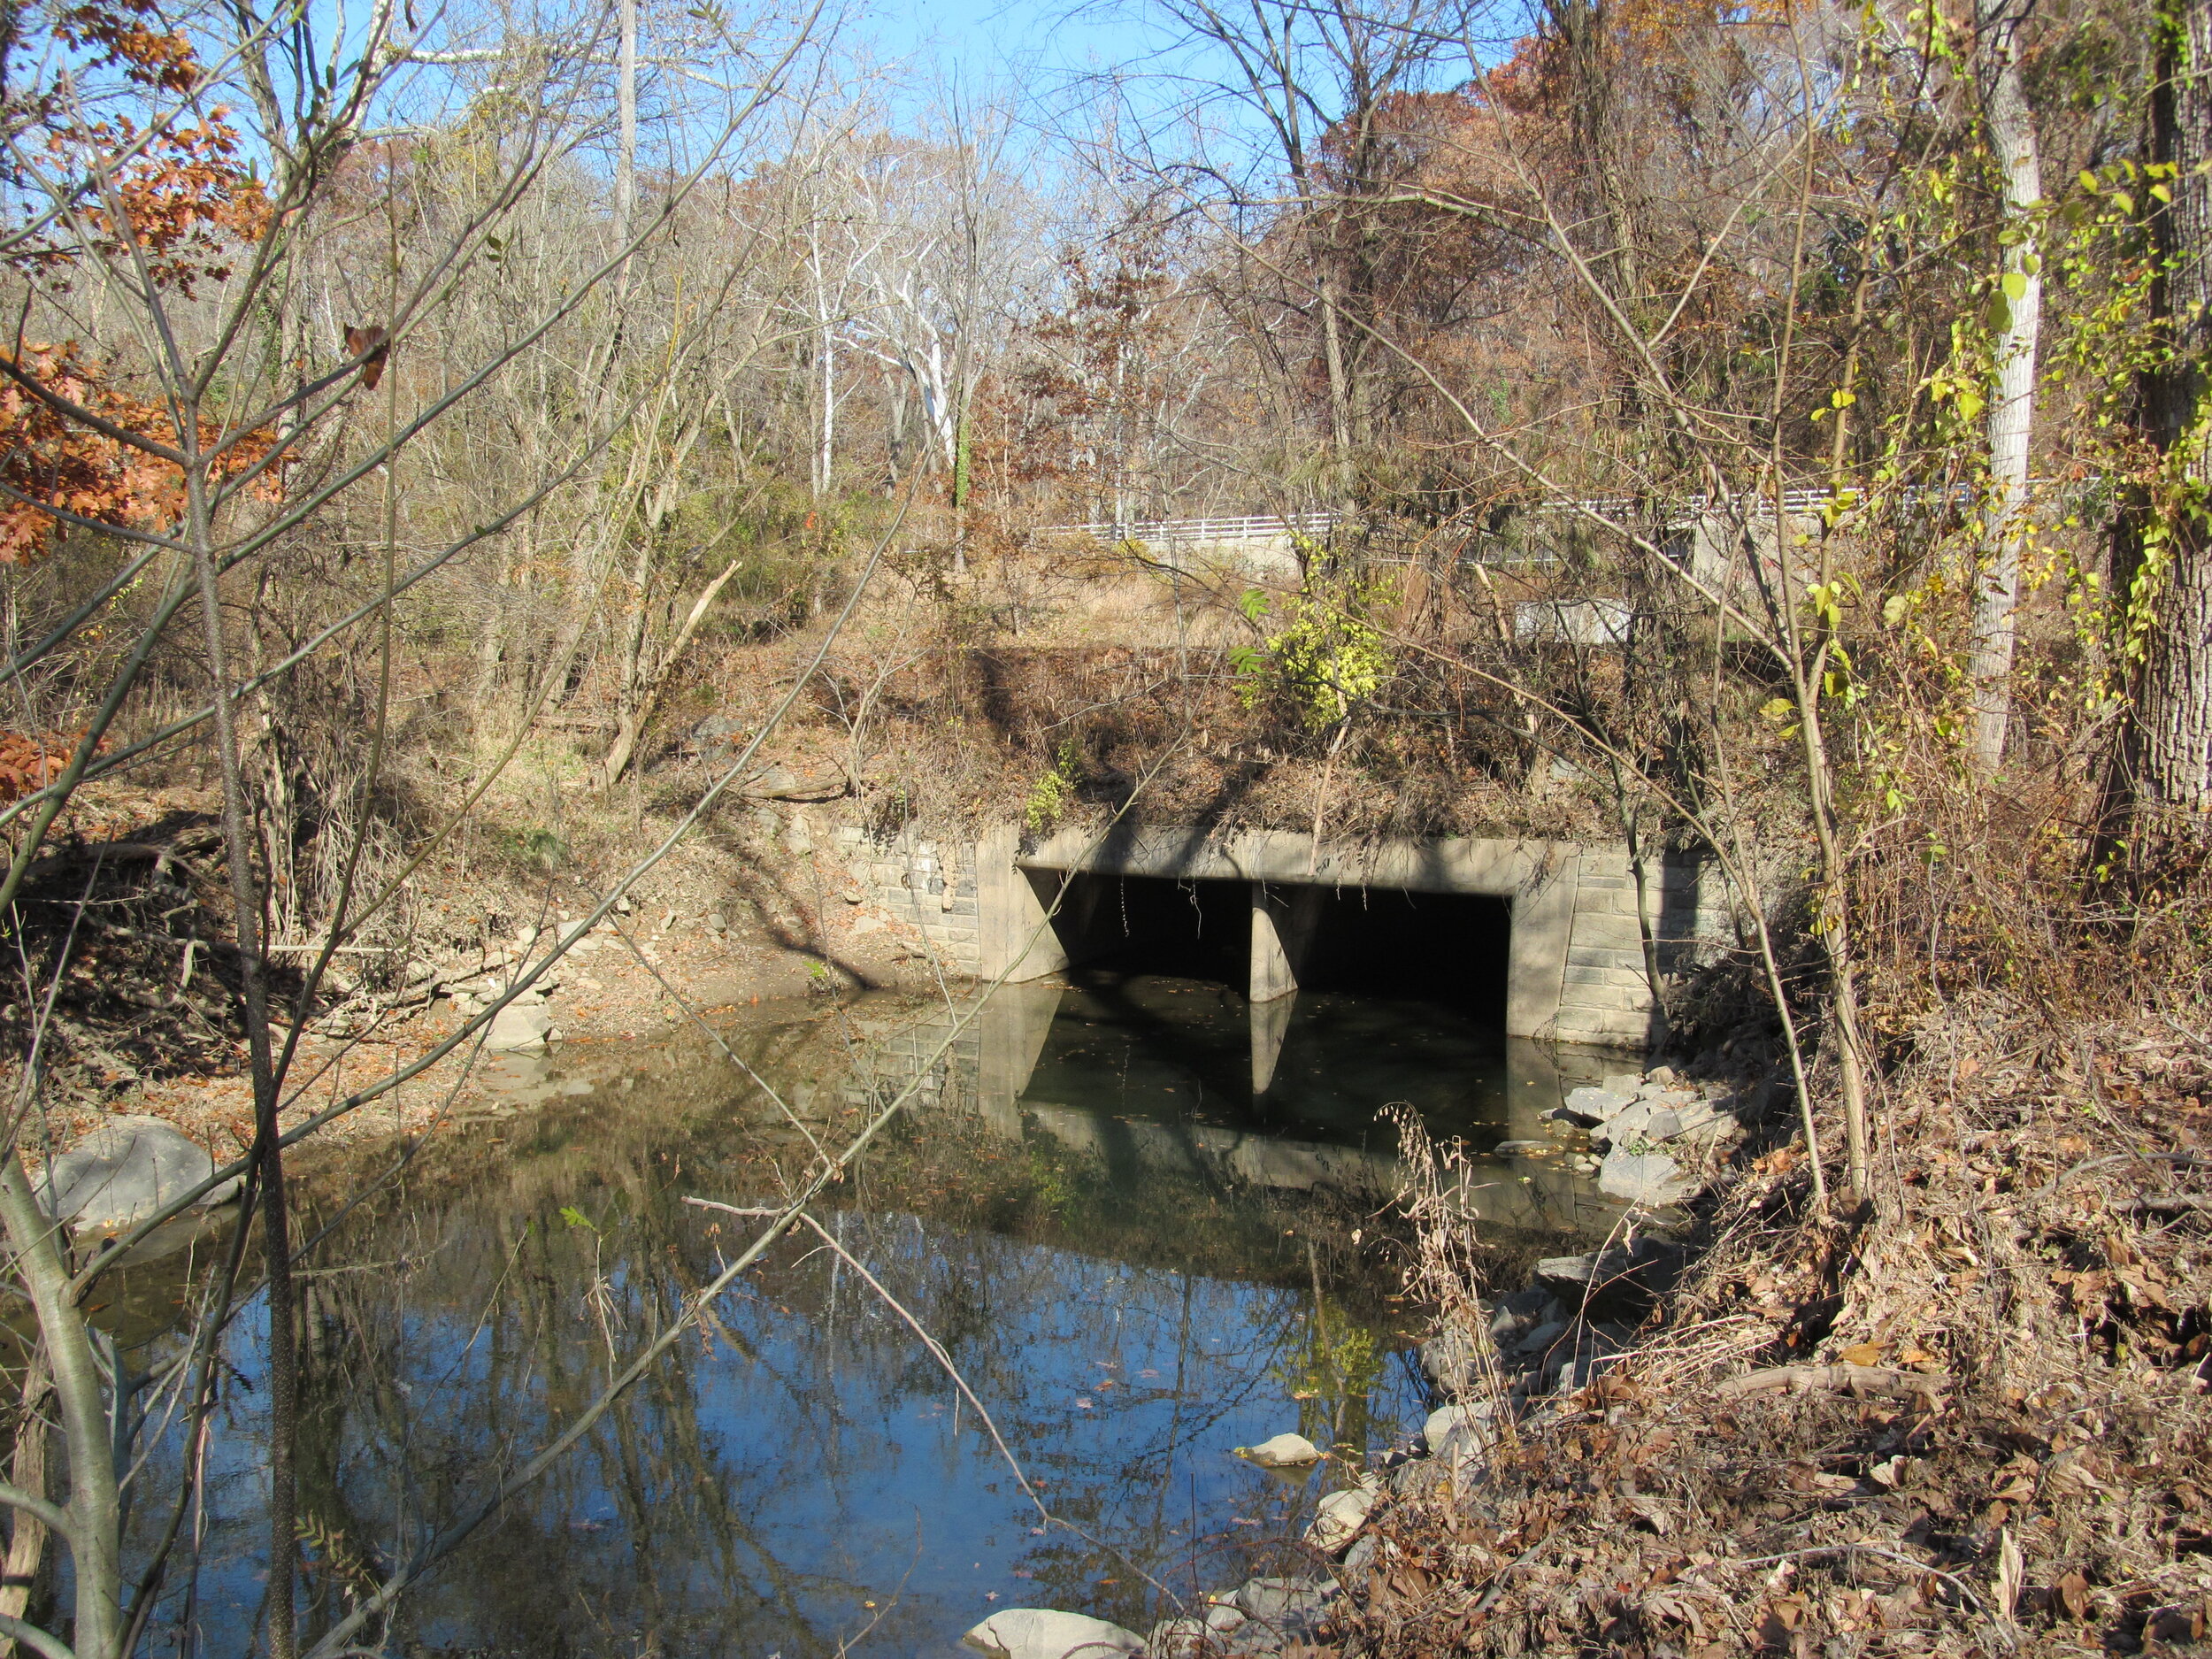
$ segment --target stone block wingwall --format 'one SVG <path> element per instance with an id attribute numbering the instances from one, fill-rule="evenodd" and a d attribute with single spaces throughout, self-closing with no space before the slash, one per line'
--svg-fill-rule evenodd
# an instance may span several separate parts
<path id="1" fill-rule="evenodd" d="M 1582 846 L 1555 1027 L 1559 1041 L 1596 1043 L 1644 1044 L 1657 1034 L 1643 939 L 1643 923 L 1649 920 L 1661 975 L 1670 975 L 1735 942 L 1733 908 L 1717 867 L 1669 856 L 1647 867 L 1642 902 L 1651 913 L 1641 917 L 1636 872 L 1625 849 Z"/>
<path id="2" fill-rule="evenodd" d="M 912 933 L 946 973 L 963 977 L 976 977 L 979 969 L 975 844 L 918 837 L 910 831 L 885 839 L 855 826 L 844 826 L 834 833 L 834 856 L 849 874 L 861 902 L 888 912 L 894 922 Z"/>

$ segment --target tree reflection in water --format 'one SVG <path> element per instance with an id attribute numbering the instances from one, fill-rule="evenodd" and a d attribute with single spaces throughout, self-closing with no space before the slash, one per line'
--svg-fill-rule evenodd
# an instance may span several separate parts
<path id="1" fill-rule="evenodd" d="M 943 1095 L 874 1147 L 823 1222 L 943 1344 L 1056 1513 L 1088 1537 L 1041 1524 L 987 1438 L 913 1333 L 818 1241 L 790 1238 L 572 1454 L 402 1604 L 395 1647 L 470 1654 L 833 1653 L 864 1629 L 859 1651 L 941 1652 L 995 1606 L 1054 1604 L 1144 1628 L 1169 1591 L 1184 1596 L 1292 1563 L 1299 1525 L 1330 1479 L 1284 1480 L 1227 1454 L 1289 1426 L 1363 1450 L 1417 1426 L 1424 1401 L 1385 1296 L 1395 1286 L 1371 1202 L 1122 1167 L 1034 1130 L 1016 1139 Z M 557 1432 L 740 1243 L 736 1222 L 681 1203 L 693 1193 L 741 1203 L 774 1200 L 806 1161 L 806 1137 L 709 1048 L 677 1041 L 565 1056 L 523 1110 L 456 1125 L 342 1219 L 306 1280 L 300 1492 L 314 1639 L 361 1589 Z M 242 1323 L 214 1447 L 197 1573 L 172 1578 L 169 1615 L 190 1614 L 202 1651 L 244 1651 L 257 1607 L 261 1330 Z M 852 1060 L 911 1008 L 874 1002 L 849 1010 L 810 1010 L 730 1038 L 826 1142 L 856 1110 Z M 334 1156 L 316 1180 L 333 1211 L 394 1158 L 366 1148 Z"/>

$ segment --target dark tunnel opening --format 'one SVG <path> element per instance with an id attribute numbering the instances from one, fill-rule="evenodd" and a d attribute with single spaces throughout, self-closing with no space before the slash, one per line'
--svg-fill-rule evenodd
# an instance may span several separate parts
<path id="1" fill-rule="evenodd" d="M 1380 888 L 1305 888 L 1286 885 L 1272 887 L 1272 902 L 1290 938 L 1300 990 L 1360 994 L 1426 1003 L 1502 1030 L 1504 1021 L 1511 921 L 1509 902 L 1502 897 Z M 1156 974 L 1213 981 L 1245 994 L 1250 987 L 1252 886 L 1244 880 L 1175 879 L 1079 872 L 1071 877 L 1052 925 L 1071 969 L 1127 974 Z M 1060 885 L 1057 872 L 1036 872 L 1030 878 L 1049 906 Z"/>
<path id="2" fill-rule="evenodd" d="M 1429 1002 L 1501 1028 L 1504 1022 L 1511 920 L 1509 900 L 1489 895 L 1417 892 L 1392 888 L 1325 889 L 1298 976 L 1301 990 L 1352 992 Z"/>
<path id="3" fill-rule="evenodd" d="M 1071 877 L 1052 926 L 1072 968 L 1165 975 L 1217 981 L 1243 994 L 1249 983 L 1250 884 L 1231 880 L 1191 880 L 1079 872 Z M 1048 907 L 1058 888 L 1057 872 L 1038 872 L 1030 878 Z"/>

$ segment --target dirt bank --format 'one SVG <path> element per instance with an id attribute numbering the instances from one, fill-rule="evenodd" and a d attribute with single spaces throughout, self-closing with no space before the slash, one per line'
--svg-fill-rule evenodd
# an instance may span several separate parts
<path id="1" fill-rule="evenodd" d="M 17 1069 L 40 1029 L 36 1062 L 59 1084 L 40 1138 L 64 1147 L 106 1112 L 145 1113 L 171 1120 L 226 1157 L 250 1141 L 253 1109 L 213 791 L 106 789 L 75 810 L 55 849 L 38 863 L 19 903 L 21 987 L 4 1008 Z M 868 988 L 934 985 L 932 960 L 917 930 L 855 895 L 828 859 L 784 855 L 761 825 L 741 820 L 737 833 L 695 836 L 637 884 L 625 910 L 576 941 L 547 979 L 543 1006 L 562 1046 L 629 1039 L 763 1002 Z M 471 1011 L 593 908 L 626 860 L 626 830 L 655 839 L 670 826 L 601 826 L 607 844 L 571 849 L 556 869 L 455 856 L 428 865 L 408 887 L 398 928 L 380 919 L 340 951 L 310 1007 L 288 1090 L 287 1126 L 415 1063 L 460 1029 Z M 466 1046 L 322 1133 L 336 1141 L 409 1129 L 473 1098 Z M 313 957 L 279 922 L 272 926 L 275 1006 L 288 1010 Z M 280 1044 L 289 1033 L 288 1012 L 273 1023 Z"/>
<path id="2" fill-rule="evenodd" d="M 1453 1479 L 1417 1483 L 1373 1518 L 1379 1548 L 1346 1582 L 1333 1644 L 1362 1654 L 1857 1655 L 2178 1650 L 2202 1643 L 2212 1609 L 2212 1172 L 2206 1144 L 2212 1038 L 2165 1018 L 2065 1032 L 1994 999 L 1924 1027 L 1885 1090 L 1881 1178 L 1875 1203 L 1857 1217 L 1814 1213 L 1801 1148 L 1787 1145 L 1754 1155 L 1701 1204 L 1696 1262 L 1647 1316 L 1637 1349 L 1586 1387 L 1540 1403 Z M 1450 1327 L 1462 1342 L 1486 1342 L 1489 1320 L 1472 1304 Z"/>

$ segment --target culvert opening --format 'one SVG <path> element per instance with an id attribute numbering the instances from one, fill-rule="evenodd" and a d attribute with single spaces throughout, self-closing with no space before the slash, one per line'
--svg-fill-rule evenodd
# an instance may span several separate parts
<path id="1" fill-rule="evenodd" d="M 1372 887 L 1328 889 L 1316 901 L 1319 910 L 1298 979 L 1301 989 L 1357 992 L 1431 1002 L 1502 1029 L 1505 1012 L 1510 926 L 1510 902 L 1501 897 Z"/>
<path id="2" fill-rule="evenodd" d="M 1072 876 L 1052 925 L 1071 967 L 1215 980 L 1243 993 L 1249 979 L 1250 888 L 1244 881 L 1191 880 L 1079 872 Z M 1043 902 L 1049 905 L 1060 882 L 1057 873 L 1039 872 L 1031 878 Z"/>

